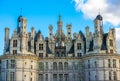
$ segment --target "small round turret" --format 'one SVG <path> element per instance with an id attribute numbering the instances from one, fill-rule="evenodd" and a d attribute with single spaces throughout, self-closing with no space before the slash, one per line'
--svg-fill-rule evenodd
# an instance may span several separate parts
<path id="1" fill-rule="evenodd" d="M 96 16 L 96 19 L 101 20 L 103 20 L 102 16 L 100 14 Z"/>

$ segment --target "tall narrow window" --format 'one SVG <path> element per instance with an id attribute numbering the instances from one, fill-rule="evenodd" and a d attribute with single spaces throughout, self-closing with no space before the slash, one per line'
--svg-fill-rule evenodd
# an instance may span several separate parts
<path id="1" fill-rule="evenodd" d="M 46 74 L 45 81 L 48 81 L 48 74 Z"/>
<path id="2" fill-rule="evenodd" d="M 81 81 L 81 74 L 78 74 L 77 79 L 78 77 L 78 81 Z"/>
<path id="3" fill-rule="evenodd" d="M 113 68 L 116 68 L 116 59 L 113 59 Z"/>
<path id="4" fill-rule="evenodd" d="M 39 74 L 39 80 L 42 81 L 43 81 L 43 74 Z"/>
<path id="5" fill-rule="evenodd" d="M 53 74 L 53 81 L 57 81 L 57 74 Z"/>
<path id="6" fill-rule="evenodd" d="M 78 62 L 77 66 L 78 64 L 78 70 L 81 70 L 82 68 L 82 63 L 80 62 Z"/>
<path id="7" fill-rule="evenodd" d="M 72 62 L 72 69 L 75 70 L 76 64 L 75 66 L 75 62 Z"/>
<path id="8" fill-rule="evenodd" d="M 59 70 L 63 70 L 63 66 L 62 62 L 59 62 Z"/>
<path id="9" fill-rule="evenodd" d="M 6 81 L 8 81 L 8 72 L 6 72 Z"/>
<path id="10" fill-rule="evenodd" d="M 88 68 L 90 68 L 90 60 L 88 60 Z"/>
<path id="11" fill-rule="evenodd" d="M 95 63 L 95 67 L 97 67 L 97 62 L 95 60 L 94 65 Z"/>
<path id="12" fill-rule="evenodd" d="M 90 79 L 91 75 L 89 71 L 88 73 L 89 77 L 89 81 L 91 81 L 91 77 Z"/>
<path id="13" fill-rule="evenodd" d="M 14 72 L 10 72 L 10 81 L 15 81 L 15 76 Z"/>
<path id="14" fill-rule="evenodd" d="M 110 39 L 109 41 L 110 43 L 111 48 L 113 45 L 113 40 Z"/>
<path id="15" fill-rule="evenodd" d="M 14 69 L 15 67 L 15 60 L 11 60 L 11 69 Z"/>
<path id="16" fill-rule="evenodd" d="M 59 81 L 63 81 L 63 74 L 59 74 Z"/>
<path id="17" fill-rule="evenodd" d="M 64 74 L 64 81 L 68 81 L 68 74 Z"/>
<path id="18" fill-rule="evenodd" d="M 108 66 L 110 69 L 111 66 L 110 59 L 108 59 Z"/>
<path id="19" fill-rule="evenodd" d="M 114 80 L 117 80 L 117 75 L 115 71 L 114 70 L 113 75 Z"/>
<path id="20" fill-rule="evenodd" d="M 67 70 L 68 70 L 68 63 L 66 61 L 64 64 L 64 69 Z"/>
<path id="21" fill-rule="evenodd" d="M 109 80 L 111 80 L 111 70 L 109 73 Z"/>
<path id="22" fill-rule="evenodd" d="M 44 64 L 45 63 L 41 62 L 39 64 L 39 70 L 44 70 Z"/>
<path id="23" fill-rule="evenodd" d="M 42 58 L 43 57 L 43 53 L 39 53 L 39 57 Z"/>
<path id="24" fill-rule="evenodd" d="M 7 59 L 6 64 L 6 68 L 8 69 L 9 68 L 9 64 Z"/>
<path id="25" fill-rule="evenodd" d="M 77 43 L 77 49 L 80 50 L 81 48 L 81 43 Z"/>
<path id="26" fill-rule="evenodd" d="M 46 70 L 48 70 L 48 62 L 44 63 L 46 64 Z"/>
<path id="27" fill-rule="evenodd" d="M 13 40 L 13 47 L 17 47 L 17 40 Z"/>
<path id="28" fill-rule="evenodd" d="M 43 50 L 43 44 L 39 44 L 39 50 Z"/>
<path id="29" fill-rule="evenodd" d="M 53 64 L 53 70 L 57 70 L 57 63 L 55 61 Z"/>

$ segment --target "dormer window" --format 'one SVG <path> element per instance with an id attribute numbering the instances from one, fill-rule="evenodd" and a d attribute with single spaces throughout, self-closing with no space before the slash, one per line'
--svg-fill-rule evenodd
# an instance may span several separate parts
<path id="1" fill-rule="evenodd" d="M 13 40 L 13 47 L 17 47 L 17 40 Z"/>
<path id="2" fill-rule="evenodd" d="M 17 50 L 13 50 L 13 55 L 17 54 Z"/>
<path id="3" fill-rule="evenodd" d="M 43 44 L 39 44 L 39 50 L 43 50 Z"/>
<path id="4" fill-rule="evenodd" d="M 113 40 L 110 39 L 109 41 L 110 43 L 111 48 L 113 45 Z"/>
<path id="5" fill-rule="evenodd" d="M 77 43 L 77 49 L 80 50 L 81 50 L 81 43 Z"/>

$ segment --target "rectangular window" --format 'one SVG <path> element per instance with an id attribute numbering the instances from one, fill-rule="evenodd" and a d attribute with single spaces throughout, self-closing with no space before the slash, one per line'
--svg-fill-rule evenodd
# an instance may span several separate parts
<path id="1" fill-rule="evenodd" d="M 116 59 L 113 59 L 113 68 L 116 68 Z"/>
<path id="2" fill-rule="evenodd" d="M 45 63 L 41 62 L 39 64 L 39 70 L 44 70 L 44 64 Z"/>
<path id="3" fill-rule="evenodd" d="M 68 81 L 68 74 L 64 74 L 64 78 L 65 80 L 63 81 Z"/>
<path id="4" fill-rule="evenodd" d="M 17 50 L 13 50 L 13 54 L 17 54 Z"/>
<path id="5" fill-rule="evenodd" d="M 48 74 L 46 74 L 45 81 L 48 81 Z"/>
<path id="6" fill-rule="evenodd" d="M 39 74 L 39 80 L 42 81 L 43 81 L 43 74 Z"/>
<path id="7" fill-rule="evenodd" d="M 39 44 L 39 50 L 43 50 L 43 44 Z"/>
<path id="8" fill-rule="evenodd" d="M 117 74 L 118 73 L 114 72 L 113 73 L 114 80 L 117 80 Z"/>
<path id="9" fill-rule="evenodd" d="M 46 70 L 48 70 L 48 62 L 46 62 Z"/>
<path id="10" fill-rule="evenodd" d="M 77 66 L 78 64 L 78 70 L 81 70 L 82 68 L 82 63 L 80 62 L 78 62 Z"/>
<path id="11" fill-rule="evenodd" d="M 111 72 L 109 72 L 109 80 L 111 80 Z"/>
<path id="12" fill-rule="evenodd" d="M 15 67 L 15 60 L 11 60 L 11 69 L 14 69 Z"/>
<path id="13" fill-rule="evenodd" d="M 90 60 L 88 60 L 88 68 L 90 68 Z"/>
<path id="14" fill-rule="evenodd" d="M 81 43 L 77 43 L 77 49 L 80 50 L 81 50 Z"/>
<path id="15" fill-rule="evenodd" d="M 53 74 L 53 81 L 57 81 L 57 74 Z"/>
<path id="16" fill-rule="evenodd" d="M 63 81 L 63 74 L 59 74 L 59 81 Z"/>
<path id="17" fill-rule="evenodd" d="M 77 53 L 77 56 L 80 57 L 83 55 L 81 53 Z"/>
<path id="18" fill-rule="evenodd" d="M 110 69 L 111 66 L 110 59 L 108 59 L 108 66 Z"/>
<path id="19" fill-rule="evenodd" d="M 15 81 L 14 77 L 15 79 L 15 75 L 14 72 L 10 72 L 10 81 Z"/>
<path id="20" fill-rule="evenodd" d="M 13 40 L 13 47 L 17 47 L 17 40 Z"/>
<path id="21" fill-rule="evenodd" d="M 42 58 L 43 57 L 43 53 L 39 53 L 39 57 Z"/>
<path id="22" fill-rule="evenodd" d="M 8 81 L 8 72 L 6 72 L 6 81 Z"/>
<path id="23" fill-rule="evenodd" d="M 31 64 L 31 69 L 33 69 L 33 66 Z"/>
<path id="24" fill-rule="evenodd" d="M 6 64 L 6 68 L 8 69 L 9 68 L 9 64 L 7 59 Z"/>
<path id="25" fill-rule="evenodd" d="M 72 62 L 72 67 L 74 71 L 76 67 L 75 62 Z"/>
<path id="26" fill-rule="evenodd" d="M 110 43 L 111 48 L 113 45 L 113 40 L 110 39 L 109 41 Z"/>

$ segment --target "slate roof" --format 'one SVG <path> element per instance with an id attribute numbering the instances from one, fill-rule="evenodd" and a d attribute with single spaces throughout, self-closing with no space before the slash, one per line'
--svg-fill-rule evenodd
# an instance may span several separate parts
<path id="1" fill-rule="evenodd" d="M 48 45 L 48 40 L 46 40 L 46 53 L 48 54 L 52 54 L 52 53 Z"/>
<path id="2" fill-rule="evenodd" d="M 69 54 L 74 53 L 74 41 L 73 39 L 73 44 L 70 49 L 68 53 L 71 53 Z"/>
<path id="3" fill-rule="evenodd" d="M 92 41 L 94 40 L 90 41 L 89 48 L 88 52 L 89 51 L 93 51 L 94 41 Z"/>

